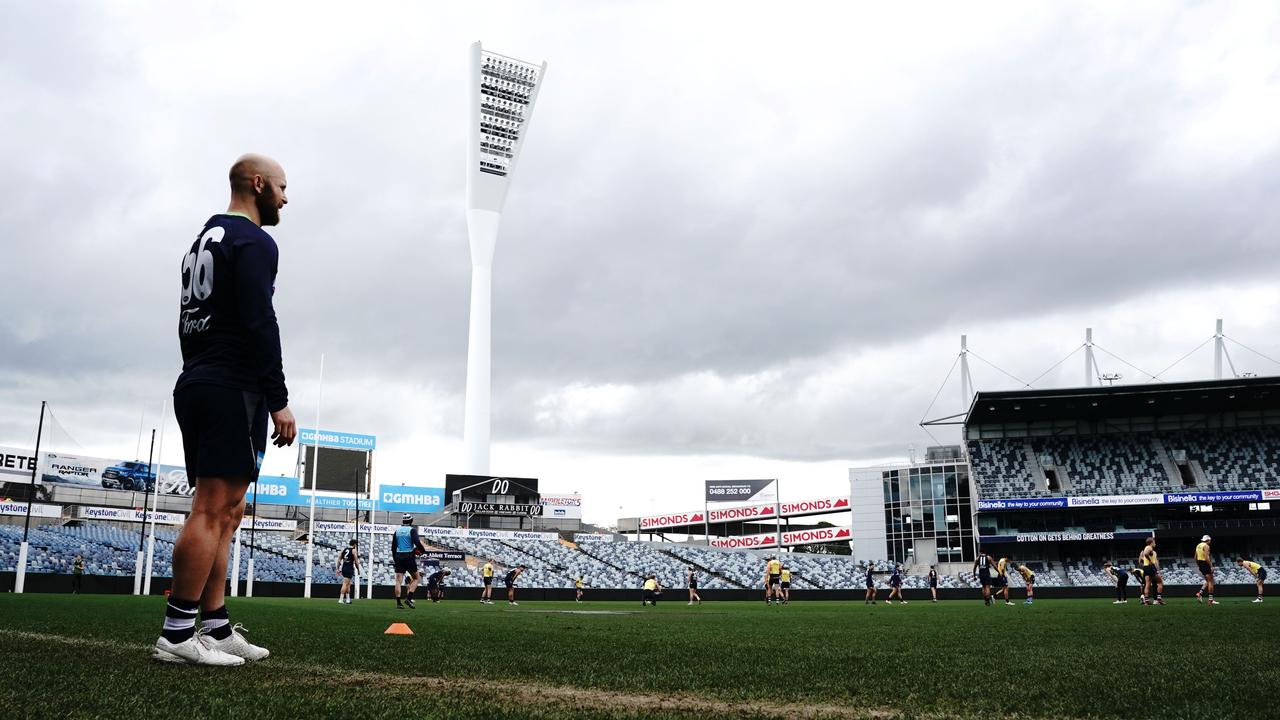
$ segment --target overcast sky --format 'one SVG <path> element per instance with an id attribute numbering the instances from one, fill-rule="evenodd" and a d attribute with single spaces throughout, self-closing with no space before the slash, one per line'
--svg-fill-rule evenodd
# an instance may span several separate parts
<path id="1" fill-rule="evenodd" d="M 934 442 L 918 426 L 954 360 L 962 332 L 979 355 L 1025 383 L 1077 348 L 1088 325 L 1104 350 L 1098 363 L 1127 382 L 1147 381 L 1212 335 L 1214 318 L 1251 350 L 1280 359 L 1280 5 L 1260 3 L 946 3 L 902 9 L 881 3 L 221 3 L 206 8 L 174 3 L 9 3 L 0 26 L 0 253 L 0 444 L 30 447 L 44 398 L 71 439 L 62 448 L 117 458 L 135 454 L 139 421 L 155 427 L 180 365 L 176 332 L 181 258 L 209 215 L 227 208 L 226 168 L 243 151 L 270 153 L 287 168 L 290 202 L 273 234 L 282 250 L 276 296 L 293 411 L 309 427 L 316 413 L 319 355 L 326 353 L 323 426 L 379 436 L 378 481 L 430 486 L 459 469 L 470 273 L 464 213 L 469 44 L 550 65 L 507 204 L 493 272 L 493 473 L 541 477 L 543 491 L 582 492 L 588 520 L 700 507 L 702 478 L 781 477 L 783 500 L 847 492 L 847 468 L 905 456 Z M 1212 376 L 1211 345 L 1160 376 L 1168 381 Z M 1082 384 L 1084 359 L 1078 353 L 1034 384 L 1039 388 Z M 1280 375 L 1276 363 L 1229 343 L 1237 370 Z M 974 359 L 977 389 L 1010 389 L 1021 383 Z M 929 414 L 959 413 L 963 403 L 954 375 Z M 178 464 L 182 453 L 170 410 L 163 459 Z M 292 472 L 292 452 L 271 451 L 266 471 Z"/>

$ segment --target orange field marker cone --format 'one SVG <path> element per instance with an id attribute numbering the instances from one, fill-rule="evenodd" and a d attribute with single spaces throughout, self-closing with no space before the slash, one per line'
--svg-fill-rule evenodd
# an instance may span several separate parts
<path id="1" fill-rule="evenodd" d="M 414 634 L 407 624 L 401 622 L 397 622 L 391 624 L 384 633 L 388 635 L 412 635 Z"/>

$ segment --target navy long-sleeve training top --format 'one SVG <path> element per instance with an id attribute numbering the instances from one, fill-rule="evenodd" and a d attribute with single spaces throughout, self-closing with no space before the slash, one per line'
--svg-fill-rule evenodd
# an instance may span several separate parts
<path id="1" fill-rule="evenodd" d="M 218 214 L 210 218 L 183 259 L 179 335 L 184 366 L 174 390 L 199 382 L 262 393 L 271 412 L 279 411 L 289 403 L 282 363 L 280 333 L 272 301 L 278 265 L 278 248 L 272 237 L 248 218 L 238 215 Z"/>

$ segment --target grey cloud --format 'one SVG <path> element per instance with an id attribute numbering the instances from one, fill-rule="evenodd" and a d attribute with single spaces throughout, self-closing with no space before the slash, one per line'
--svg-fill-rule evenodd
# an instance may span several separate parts
<path id="1" fill-rule="evenodd" d="M 500 438 L 541 438 L 601 451 L 739 452 L 802 458 L 842 456 L 837 435 L 811 432 L 817 426 L 858 428 L 870 453 L 890 447 L 902 431 L 871 430 L 867 407 L 888 407 L 899 426 L 931 386 L 832 403 L 813 418 L 790 400 L 824 362 L 926 337 L 941 330 L 1068 312 L 1088 313 L 1157 290 L 1252 282 L 1275 275 L 1280 167 L 1275 140 L 1234 166 L 1213 154 L 1173 156 L 1223 100 L 1225 77 L 1212 73 L 1189 84 L 1179 53 L 1206 41 L 1187 29 L 1203 15 L 1147 19 L 1067 13 L 1008 22 L 972 46 L 914 50 L 813 81 L 844 61 L 838 43 L 800 43 L 792 22 L 743 21 L 761 36 L 782 35 L 743 57 L 742 42 L 709 26 L 673 30 L 664 56 L 661 18 L 600 9 L 577 17 L 517 17 L 530 47 L 545 39 L 551 70 L 508 204 L 495 267 L 494 330 L 495 433 Z M 138 19 L 86 15 L 52 31 L 53 10 L 32 7 L 5 60 L 1 88 L 33 112 L 3 115 L 16 131 L 0 144 L 16 171 L 0 179 L 0 193 L 17 200 L 0 214 L 12 266 L 30 269 L 0 289 L 0 368 L 28 403 L 27 378 L 99 373 L 129 378 L 129 393 L 167 387 L 179 366 L 173 329 L 178 258 L 203 219 L 226 201 L 221 176 L 231 158 L 247 148 L 272 152 L 287 163 L 292 201 L 275 233 L 283 249 L 277 295 L 290 377 L 307 377 L 321 351 L 376 383 L 419 383 L 456 398 L 464 384 L 469 268 L 463 211 L 465 21 L 452 17 L 415 48 L 340 45 L 312 59 L 325 73 L 236 88 L 194 77 L 177 87 L 155 87 Z M 612 383 L 643 388 L 654 397 L 610 430 L 539 424 L 536 404 L 566 387 Z M 779 406 L 774 426 L 726 427 L 715 397 L 672 394 L 684 378 L 745 376 L 777 371 L 766 400 Z M 41 44 L 63 59 L 14 73 L 22 48 Z M 128 21 L 123 49 L 91 28 Z M 367 422 L 410 429 L 390 408 Z M 1260 108 L 1280 94 L 1275 84 L 1258 89 Z M 684 42 L 701 34 L 715 53 Z"/>

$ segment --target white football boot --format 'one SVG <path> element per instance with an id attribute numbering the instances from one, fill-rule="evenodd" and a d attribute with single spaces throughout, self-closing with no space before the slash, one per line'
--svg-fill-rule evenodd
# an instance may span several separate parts
<path id="1" fill-rule="evenodd" d="M 236 623 L 231 629 L 231 633 L 226 639 L 220 640 L 215 639 L 205 634 L 205 642 L 212 648 L 226 654 L 240 658 L 246 661 L 259 661 L 267 658 L 270 654 L 267 649 L 252 644 L 242 635 L 242 631 L 248 632 L 240 623 Z"/>
<path id="2" fill-rule="evenodd" d="M 156 641 L 151 658 L 158 661 L 181 664 L 216 666 L 235 666 L 244 664 L 244 658 L 221 651 L 210 646 L 200 635 L 196 634 L 184 642 L 174 644 L 162 636 Z"/>

